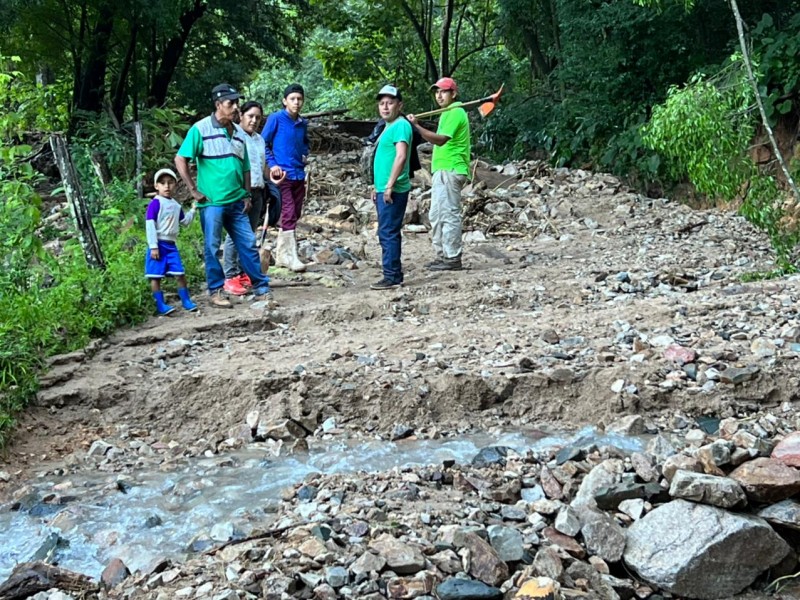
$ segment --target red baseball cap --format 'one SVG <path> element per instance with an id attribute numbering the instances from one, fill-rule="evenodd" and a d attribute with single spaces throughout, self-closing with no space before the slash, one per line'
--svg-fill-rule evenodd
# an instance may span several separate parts
<path id="1" fill-rule="evenodd" d="M 451 90 L 458 93 L 458 87 L 456 83 L 452 78 L 448 77 L 444 77 L 439 79 L 436 83 L 431 86 L 430 89 L 438 88 L 444 90 Z"/>

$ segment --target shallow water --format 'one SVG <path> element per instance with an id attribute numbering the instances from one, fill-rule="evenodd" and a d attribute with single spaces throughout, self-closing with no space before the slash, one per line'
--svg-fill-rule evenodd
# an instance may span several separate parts
<path id="1" fill-rule="evenodd" d="M 52 486 L 67 479 L 73 483 L 73 488 L 63 493 L 80 497 L 66 506 L 36 504 L 32 511 L 12 511 L 6 506 L 0 513 L 0 581 L 6 579 L 16 563 L 30 560 L 55 531 L 69 546 L 55 549 L 58 565 L 97 578 L 111 558 L 120 557 L 132 571 L 144 568 L 158 557 L 179 558 L 186 557 L 188 544 L 199 534 L 207 534 L 219 523 L 250 523 L 263 529 L 282 489 L 301 481 L 311 472 L 325 474 L 386 471 L 395 467 L 438 465 L 449 459 L 461 463 L 469 462 L 481 448 L 492 445 L 508 446 L 519 452 L 540 451 L 575 444 L 611 445 L 627 451 L 641 450 L 644 442 L 633 438 L 599 435 L 590 428 L 571 435 L 551 435 L 512 433 L 501 435 L 475 435 L 435 440 L 379 441 L 352 443 L 315 441 L 307 454 L 276 458 L 253 448 L 209 458 L 194 459 L 175 472 L 142 471 L 125 480 L 130 486 L 124 494 L 116 488 L 116 476 L 107 474 L 80 475 L 62 479 L 35 480 L 29 483 L 44 493 L 52 491 Z M 43 508 L 50 512 L 45 515 L 38 514 Z"/>

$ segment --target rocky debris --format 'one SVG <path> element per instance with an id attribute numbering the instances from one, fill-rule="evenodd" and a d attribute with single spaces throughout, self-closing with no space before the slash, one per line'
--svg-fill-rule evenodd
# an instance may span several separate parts
<path id="1" fill-rule="evenodd" d="M 310 148 L 313 154 L 328 153 L 337 153 L 351 151 L 357 151 L 361 149 L 363 145 L 361 141 L 358 137 L 346 134 L 332 127 L 327 126 L 323 124 L 313 123 L 308 130 L 308 136 Z"/>
<path id="2" fill-rule="evenodd" d="M 211 544 L 197 547 L 202 552 L 181 565 L 128 573 L 122 561 L 112 561 L 102 578 L 108 588 L 129 598 L 205 597 L 225 599 L 248 594 L 289 598 L 445 598 L 540 598 L 532 592 L 552 580 L 553 592 L 565 596 L 593 594 L 603 598 L 645 598 L 656 591 L 708 600 L 739 593 L 766 570 L 782 562 L 782 569 L 793 569 L 795 563 L 781 532 L 800 529 L 800 504 L 790 499 L 762 507 L 766 498 L 780 498 L 795 486 L 787 471 L 795 469 L 770 458 L 751 456 L 738 466 L 729 458 L 742 449 L 735 441 L 705 433 L 699 448 L 690 433 L 696 430 L 690 420 L 682 430 L 662 431 L 663 441 L 648 446 L 653 452 L 587 444 L 583 453 L 565 461 L 562 448 L 527 451 L 486 447 L 470 463 L 406 467 L 375 474 L 314 475 L 286 490 L 271 516 L 275 536 L 247 539 L 240 525 L 248 519 L 218 523 L 211 529 Z M 543 479 L 557 481 L 559 498 L 547 498 Z M 703 450 L 710 457 L 704 465 L 723 474 L 708 474 L 696 458 Z M 748 431 L 754 419 L 737 420 L 736 432 Z M 644 582 L 624 578 L 624 567 L 633 570 Z M 733 429 L 731 417 L 717 433 L 724 436 Z M 523 490 L 542 489 L 527 500 Z M 774 419 L 776 433 L 788 422 Z M 667 443 L 676 452 L 663 459 Z M 676 467 L 667 479 L 665 462 Z M 496 492 L 510 487 L 520 493 Z M 700 470 L 683 469 L 689 463 Z M 215 553 L 214 546 L 229 544 Z"/>

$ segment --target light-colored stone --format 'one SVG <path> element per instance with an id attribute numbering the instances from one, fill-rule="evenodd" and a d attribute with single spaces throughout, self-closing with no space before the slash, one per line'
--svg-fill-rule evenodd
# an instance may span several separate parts
<path id="1" fill-rule="evenodd" d="M 781 561 L 789 551 L 789 547 L 764 520 L 754 516 L 730 513 L 719 508 L 678 499 L 653 510 L 627 530 L 627 543 L 624 555 L 625 562 L 647 581 L 674 594 L 705 600 L 723 598 L 737 593 L 752 583 L 760 573 Z"/>
<path id="2" fill-rule="evenodd" d="M 744 507 L 748 501 L 742 488 L 737 482 L 730 478 L 678 470 L 672 480 L 669 492 L 672 497 L 684 499 L 725 508 Z"/>
<path id="3" fill-rule="evenodd" d="M 359 558 L 350 565 L 350 571 L 355 575 L 359 575 L 372 572 L 380 572 L 386 564 L 386 560 L 383 556 L 367 551 L 362 554 Z"/>
<path id="4" fill-rule="evenodd" d="M 568 536 L 573 537 L 579 533 L 581 526 L 580 518 L 575 510 L 568 506 L 561 509 L 555 519 L 554 527 L 560 532 Z"/>
<path id="5" fill-rule="evenodd" d="M 629 516 L 633 521 L 640 519 L 644 512 L 645 508 L 645 501 L 642 499 L 631 499 L 620 502 L 618 509 L 623 513 Z"/>
<path id="6" fill-rule="evenodd" d="M 388 534 L 383 534 L 369 545 L 369 546 L 385 559 L 389 568 L 399 575 L 405 575 L 414 574 L 424 569 L 426 562 L 424 557 L 418 548 L 400 541 Z"/>

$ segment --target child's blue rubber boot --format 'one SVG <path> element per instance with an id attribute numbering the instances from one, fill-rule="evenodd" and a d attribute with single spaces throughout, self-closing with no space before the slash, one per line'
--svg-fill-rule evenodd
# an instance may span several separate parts
<path id="1" fill-rule="evenodd" d="M 181 299 L 182 307 L 187 311 L 193 312 L 197 310 L 197 306 L 190 298 L 188 288 L 178 288 L 178 293 Z"/>
<path id="2" fill-rule="evenodd" d="M 157 292 L 153 292 L 153 296 L 155 300 L 156 304 L 157 313 L 163 316 L 167 315 L 175 311 L 175 308 L 165 303 L 163 294 L 162 290 Z"/>

